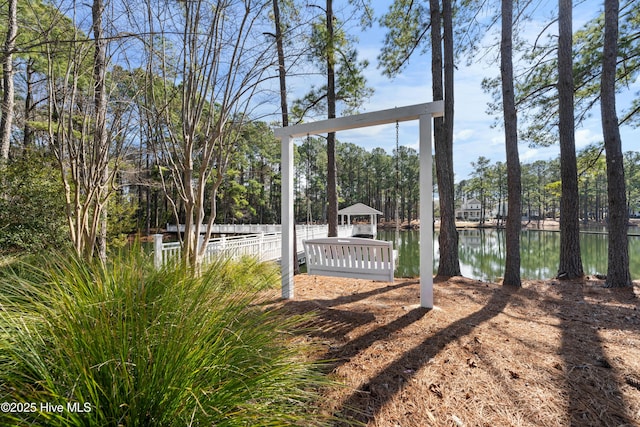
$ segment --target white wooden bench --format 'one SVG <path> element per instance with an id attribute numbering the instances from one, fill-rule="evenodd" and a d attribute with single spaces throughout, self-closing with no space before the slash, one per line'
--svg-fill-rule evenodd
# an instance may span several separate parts
<path id="1" fill-rule="evenodd" d="M 306 263 L 308 275 L 316 275 L 364 279 L 393 282 L 396 259 L 396 251 L 394 251 L 392 242 L 353 237 L 347 238 L 332 237 L 328 238 L 311 239 L 303 241 L 306 254 Z"/>

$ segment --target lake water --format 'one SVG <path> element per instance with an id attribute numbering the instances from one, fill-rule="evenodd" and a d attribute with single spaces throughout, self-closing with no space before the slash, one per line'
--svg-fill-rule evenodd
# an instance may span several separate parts
<path id="1" fill-rule="evenodd" d="M 505 256 L 504 230 L 488 229 L 461 229 L 459 233 L 459 251 L 461 272 L 463 276 L 486 281 L 494 281 L 503 276 Z M 521 278 L 526 279 L 546 279 L 554 277 L 557 273 L 559 255 L 560 233 L 552 231 L 523 230 L 521 236 Z M 393 231 L 379 231 L 377 238 L 394 242 L 394 247 L 399 252 L 399 261 L 395 277 L 415 277 L 419 275 L 419 231 L 403 231 L 397 234 Z M 606 274 L 607 266 L 607 253 L 608 243 L 606 234 L 581 233 L 581 252 L 584 271 L 587 275 Z M 631 279 L 640 280 L 640 239 L 639 230 L 630 228 L 629 244 Z M 434 234 L 434 275 L 437 270 L 439 251 L 437 230 Z"/>

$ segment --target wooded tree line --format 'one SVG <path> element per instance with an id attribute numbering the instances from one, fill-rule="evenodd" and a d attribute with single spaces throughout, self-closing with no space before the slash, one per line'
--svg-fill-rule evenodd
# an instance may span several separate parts
<path id="1" fill-rule="evenodd" d="M 546 219 L 559 219 L 560 215 L 559 209 L 561 192 L 560 157 L 546 161 L 542 160 L 521 164 L 522 174 L 522 216 L 534 222 Z M 506 165 L 502 162 L 493 162 L 481 155 L 473 164 L 474 171 L 469 179 L 462 180 L 456 184 L 456 199 L 457 203 L 466 198 L 476 198 L 482 205 L 480 222 L 497 217 L 499 225 L 506 217 L 507 184 Z M 606 224 L 608 217 L 606 178 L 606 161 L 600 146 L 591 145 L 577 152 L 579 205 L 580 221 L 585 222 L 591 221 Z M 624 163 L 627 199 L 627 210 L 630 217 L 640 217 L 640 152 L 629 151 L 624 153 Z"/>
<path id="2" fill-rule="evenodd" d="M 197 235 L 210 236 L 212 223 L 239 221 L 277 222 L 279 217 L 279 149 L 264 118 L 281 112 L 281 124 L 354 113 L 372 92 L 361 72 L 368 64 L 357 57 L 348 19 L 367 29 L 377 12 L 388 33 L 378 63 L 390 78 L 398 74 L 414 54 L 431 53 L 432 98 L 445 100 L 445 118 L 435 120 L 435 158 L 441 219 L 439 275 L 458 275 L 453 168 L 454 62 L 500 52 L 500 79 L 485 79 L 485 88 L 496 95 L 493 108 L 505 128 L 508 203 L 520 210 L 521 195 L 526 195 L 526 173 L 520 173 L 517 155 L 517 138 L 541 145 L 560 141 L 560 215 L 567 244 L 558 273 L 574 278 L 582 274 L 575 245 L 579 215 L 575 146 L 575 127 L 601 103 L 607 166 L 608 210 L 617 243 L 623 241 L 619 207 L 622 172 L 618 125 L 638 125 L 640 107 L 637 99 L 619 121 L 615 115 L 615 92 L 637 81 L 640 53 L 638 40 L 640 8 L 637 2 L 605 0 L 605 9 L 575 33 L 571 29 L 571 1 L 559 0 L 560 38 L 545 29 L 533 43 L 518 37 L 535 2 L 394 1 L 388 11 L 375 11 L 366 0 L 353 0 L 336 8 L 332 0 L 319 4 L 295 1 L 205 0 L 178 2 L 170 0 L 62 2 L 10 0 L 2 4 L 2 119 L 0 123 L 4 215 L 21 219 L 13 207 L 28 206 L 34 213 L 45 206 L 44 196 L 59 194 L 39 221 L 13 223 L 3 218 L 4 245 L 25 246 L 31 222 L 44 229 L 65 230 L 76 251 L 86 257 L 106 257 L 107 241 L 134 229 L 146 231 L 177 220 L 188 225 L 182 241 L 184 260 L 196 268 L 204 249 L 197 246 Z M 377 149 L 369 154 L 328 134 L 327 140 L 312 136 L 297 147 L 297 220 L 325 219 L 335 225 L 338 201 L 362 201 L 382 210 L 388 218 L 397 203 L 403 220 L 417 217 L 417 154 L 404 146 L 391 155 Z M 297 98 L 287 92 L 287 83 L 313 73 L 325 80 Z M 501 42 L 486 49 L 477 42 L 501 19 Z M 517 227 L 509 225 L 508 252 L 517 253 Z M 506 262 L 518 286 L 517 258 Z M 360 165 L 368 165 L 377 175 L 363 174 Z M 43 183 L 27 191 L 22 182 Z M 587 214 L 601 215 L 603 210 L 589 207 Z M 274 102 L 273 93 L 280 93 L 280 103 Z M 394 167 L 402 171 L 395 179 Z"/>

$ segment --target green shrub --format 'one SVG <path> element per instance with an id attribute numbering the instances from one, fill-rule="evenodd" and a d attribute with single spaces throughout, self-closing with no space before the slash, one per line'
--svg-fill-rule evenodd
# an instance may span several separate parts
<path id="1" fill-rule="evenodd" d="M 323 420 L 313 410 L 319 387 L 326 384 L 316 367 L 301 360 L 300 350 L 290 344 L 289 335 L 297 321 L 268 308 L 261 301 L 256 290 L 275 280 L 272 267 L 248 264 L 217 263 L 199 277 L 193 277 L 179 269 L 152 270 L 139 250 L 133 250 L 127 259 L 119 259 L 106 266 L 86 263 L 75 258 L 58 259 L 47 262 L 45 267 L 0 278 L 0 402 L 36 403 L 36 413 L 0 413 L 0 425 L 97 426 L 244 426 L 321 425 Z M 63 406 L 63 412 L 39 411 L 42 403 Z M 87 412 L 69 411 L 67 405 L 76 405 L 73 409 L 91 409 Z"/>
<path id="2" fill-rule="evenodd" d="M 56 248 L 69 247 L 68 226 L 65 219 L 63 188 L 59 176 L 59 171 L 55 168 L 53 159 L 37 153 L 33 153 L 27 156 L 17 158 L 4 168 L 0 201 L 0 253 L 23 252 L 35 253 L 50 248 Z"/>

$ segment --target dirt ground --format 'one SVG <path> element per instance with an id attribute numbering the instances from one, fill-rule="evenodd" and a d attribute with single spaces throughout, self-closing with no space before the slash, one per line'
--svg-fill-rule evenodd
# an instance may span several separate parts
<path id="1" fill-rule="evenodd" d="M 419 308 L 419 285 L 417 280 L 397 279 L 393 284 L 359 280 L 304 275 L 295 277 L 295 299 L 282 304 L 293 313 L 316 313 L 315 317 L 297 339 L 313 345 L 312 358 L 327 361 L 327 370 L 345 386 L 328 392 L 322 410 L 354 422 L 376 427 L 445 426 L 640 426 L 640 283 L 636 282 L 633 290 L 605 289 L 601 281 L 589 278 L 581 282 L 527 281 L 517 290 L 459 277 L 435 281 L 433 310 Z"/>

